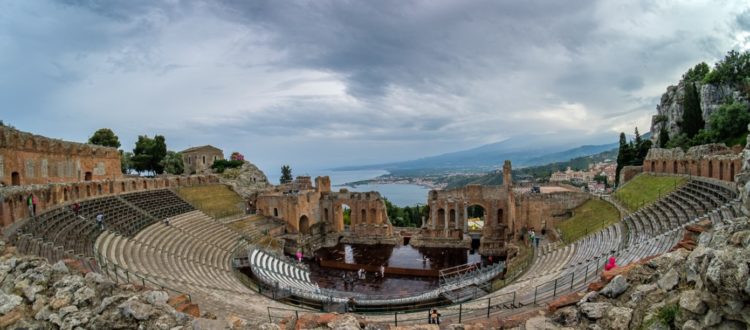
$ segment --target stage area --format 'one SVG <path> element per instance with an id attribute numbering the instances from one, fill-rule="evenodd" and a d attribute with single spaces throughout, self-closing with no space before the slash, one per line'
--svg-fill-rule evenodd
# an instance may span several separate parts
<path id="1" fill-rule="evenodd" d="M 475 251 L 464 249 L 432 248 L 415 248 L 411 246 L 338 244 L 336 247 L 319 249 L 315 254 L 315 258 L 303 261 L 310 266 L 311 280 L 318 283 L 321 288 L 370 294 L 375 295 L 402 296 L 434 289 L 439 286 L 439 270 L 450 267 L 470 263 L 482 263 L 482 257 Z M 359 279 L 357 272 L 359 268 L 366 269 L 365 279 Z M 385 266 L 385 277 L 381 278 L 377 273 L 381 265 Z M 351 279 L 348 285 L 344 278 L 345 273 Z"/>

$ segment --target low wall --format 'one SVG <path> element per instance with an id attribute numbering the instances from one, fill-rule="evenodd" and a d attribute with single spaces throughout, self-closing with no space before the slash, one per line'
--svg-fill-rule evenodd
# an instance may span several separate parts
<path id="1" fill-rule="evenodd" d="M 122 194 L 132 192 L 174 187 L 189 186 L 219 183 L 218 177 L 214 175 L 195 175 L 191 176 L 171 176 L 155 178 L 126 178 L 119 180 L 90 181 L 66 183 L 56 183 L 37 185 L 0 187 L 0 222 L 4 231 L 16 222 L 30 216 L 27 201 L 29 196 L 34 195 L 37 201 L 36 210 L 37 214 L 58 206 L 88 199 Z"/>
<path id="2" fill-rule="evenodd" d="M 357 272 L 359 269 L 363 269 L 368 272 L 380 272 L 380 266 L 359 264 L 352 264 L 329 260 L 320 260 L 320 266 L 327 268 L 346 270 Z M 392 267 L 385 267 L 385 274 L 407 276 L 430 277 L 439 277 L 439 271 L 431 269 L 416 269 Z"/>

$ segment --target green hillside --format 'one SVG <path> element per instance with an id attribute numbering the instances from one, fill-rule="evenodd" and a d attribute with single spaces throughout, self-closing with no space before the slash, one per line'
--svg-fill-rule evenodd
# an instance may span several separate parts
<path id="1" fill-rule="evenodd" d="M 648 205 L 663 196 L 672 192 L 688 181 L 684 177 L 662 176 L 656 176 L 648 174 L 642 174 L 637 176 L 617 190 L 613 196 L 625 207 L 632 213 L 644 205 Z"/>

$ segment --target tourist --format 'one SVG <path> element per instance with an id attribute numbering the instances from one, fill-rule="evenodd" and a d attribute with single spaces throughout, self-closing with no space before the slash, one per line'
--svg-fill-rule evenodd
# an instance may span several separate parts
<path id="1" fill-rule="evenodd" d="M 535 235 L 534 240 L 535 247 L 539 248 L 537 247 L 539 247 L 539 242 L 541 238 L 540 237 Z"/>
<path id="2" fill-rule="evenodd" d="M 302 254 L 301 250 L 298 249 L 296 252 L 296 257 L 298 262 L 301 262 L 302 260 L 303 255 Z"/>
<path id="3" fill-rule="evenodd" d="M 71 209 L 75 214 L 78 218 L 81 207 L 79 203 L 77 202 L 76 202 L 71 205 Z"/>
<path id="4" fill-rule="evenodd" d="M 429 315 L 429 324 L 435 324 L 439 325 L 440 323 L 440 318 L 441 314 L 435 309 L 433 309 L 431 313 Z"/>
<path id="5" fill-rule="evenodd" d="M 384 265 L 381 265 L 380 268 L 380 274 L 381 278 L 384 278 L 385 269 Z"/>
<path id="6" fill-rule="evenodd" d="M 102 213 L 98 213 L 96 216 L 96 222 L 100 229 L 101 231 L 105 230 L 104 225 L 104 219 L 103 221 L 104 216 Z"/>
<path id="7" fill-rule="evenodd" d="M 29 216 L 32 217 L 34 216 L 34 211 L 32 195 L 29 195 L 27 199 L 27 203 L 29 211 Z"/>
<path id="8" fill-rule="evenodd" d="M 608 261 L 608 262 L 605 266 L 605 271 L 608 271 L 616 267 L 616 260 L 614 256 L 611 256 Z"/>
<path id="9" fill-rule="evenodd" d="M 32 202 L 33 214 L 35 217 L 36 213 L 36 210 L 38 202 L 38 201 L 37 197 L 33 194 L 31 196 Z"/>
<path id="10" fill-rule="evenodd" d="M 167 226 L 171 225 L 170 224 L 170 222 L 169 218 L 165 218 L 163 221 L 163 223 Z"/>

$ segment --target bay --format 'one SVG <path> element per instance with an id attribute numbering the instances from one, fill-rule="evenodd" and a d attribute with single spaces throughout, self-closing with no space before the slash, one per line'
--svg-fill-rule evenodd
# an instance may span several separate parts
<path id="1" fill-rule="evenodd" d="M 365 192 L 372 191 L 376 191 L 386 198 L 395 205 L 400 207 L 413 206 L 417 204 L 424 205 L 427 201 L 428 193 L 430 189 L 422 186 L 411 184 L 365 184 L 354 187 L 344 187 L 352 191 Z"/>

